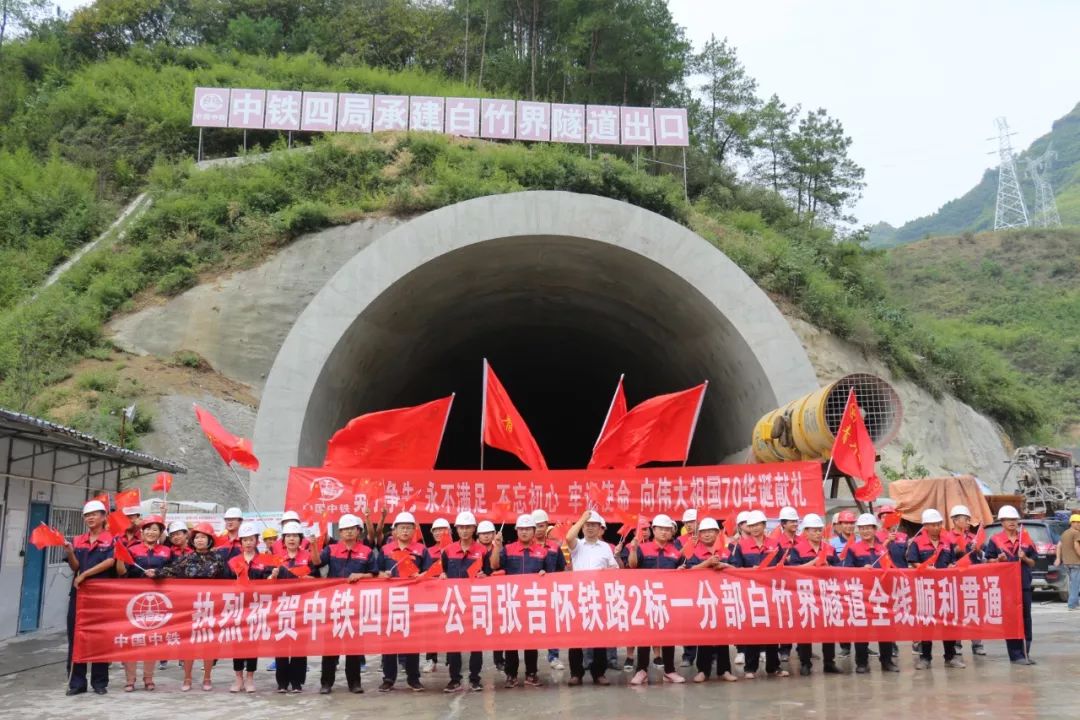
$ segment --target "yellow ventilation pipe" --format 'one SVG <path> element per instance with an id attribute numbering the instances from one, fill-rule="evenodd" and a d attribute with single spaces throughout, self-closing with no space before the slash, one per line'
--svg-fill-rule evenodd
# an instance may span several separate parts
<path id="1" fill-rule="evenodd" d="M 873 375 L 859 373 L 849 375 L 814 392 L 794 400 L 762 417 L 754 426 L 752 441 L 752 451 L 757 462 L 778 462 L 800 460 L 826 460 L 830 455 L 836 433 L 839 427 L 849 392 L 853 387 L 867 429 L 875 447 L 881 447 L 894 439 L 898 432 L 903 413 L 898 394 L 887 382 Z"/>

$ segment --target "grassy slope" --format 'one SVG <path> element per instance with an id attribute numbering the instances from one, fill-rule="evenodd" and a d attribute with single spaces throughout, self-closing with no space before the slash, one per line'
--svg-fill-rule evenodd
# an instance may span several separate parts
<path id="1" fill-rule="evenodd" d="M 976 340 L 994 349 L 1023 375 L 1032 395 L 1046 409 L 1057 435 L 1053 440 L 1075 440 L 1080 427 L 1080 229 L 1065 229 L 1056 231 L 1030 230 L 936 238 L 921 241 L 891 250 L 888 255 L 890 288 L 935 332 L 947 337 Z"/>

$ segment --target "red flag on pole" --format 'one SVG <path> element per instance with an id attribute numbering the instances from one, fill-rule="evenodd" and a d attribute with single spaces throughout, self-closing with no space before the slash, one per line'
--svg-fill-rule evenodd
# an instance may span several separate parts
<path id="1" fill-rule="evenodd" d="M 652 461 L 686 461 L 708 382 L 698 386 L 679 392 L 653 397 L 635 406 L 599 441 L 594 449 L 588 468 L 633 468 Z"/>
<path id="2" fill-rule="evenodd" d="M 966 568 L 972 566 L 972 561 L 970 553 L 965 553 L 955 562 L 955 567 L 960 568 Z"/>
<path id="3" fill-rule="evenodd" d="M 115 536 L 122 538 L 126 531 L 131 525 L 131 521 L 128 516 L 123 513 L 122 510 L 117 510 L 108 514 L 107 523 L 110 533 Z"/>
<path id="4" fill-rule="evenodd" d="M 482 442 L 488 445 L 516 455 L 528 467 L 533 470 L 548 470 L 547 465 L 539 448 L 529 429 L 511 401 L 505 389 L 494 373 L 486 358 L 484 364 L 485 379 L 482 418 Z"/>
<path id="5" fill-rule="evenodd" d="M 114 499 L 117 510 L 122 510 L 126 508 L 135 507 L 141 504 L 141 494 L 139 488 L 133 488 L 128 490 L 116 493 Z"/>
<path id="6" fill-rule="evenodd" d="M 878 566 L 882 569 L 895 569 L 895 565 L 887 548 L 885 550 L 878 560 Z"/>
<path id="7" fill-rule="evenodd" d="M 425 578 L 437 578 L 443 571 L 442 560 L 437 560 L 427 570 L 420 574 L 420 577 Z"/>
<path id="8" fill-rule="evenodd" d="M 427 470 L 434 469 L 454 397 L 452 395 L 416 406 L 369 413 L 352 419 L 332 436 L 328 443 L 324 467 L 342 469 L 346 468 Z"/>
<path id="9" fill-rule="evenodd" d="M 764 557 L 756 569 L 760 569 L 770 567 L 778 555 L 781 551 L 781 547 L 777 546 Z"/>
<path id="10" fill-rule="evenodd" d="M 472 560 L 466 571 L 468 578 L 472 579 L 477 577 L 481 572 L 483 563 L 482 559 L 478 558 Z"/>
<path id="11" fill-rule="evenodd" d="M 256 554 L 255 561 L 260 563 L 269 567 L 276 567 L 281 566 L 284 562 L 284 558 L 280 556 L 267 552 Z"/>
<path id="12" fill-rule="evenodd" d="M 110 506 L 110 498 L 108 493 L 100 493 L 92 498 L 92 500 L 100 501 L 105 507 L 107 511 Z"/>
<path id="13" fill-rule="evenodd" d="M 40 550 L 42 550 L 47 547 L 56 547 L 63 546 L 65 542 L 65 536 L 57 530 L 43 523 L 32 530 L 29 541 Z"/>
<path id="14" fill-rule="evenodd" d="M 228 565 L 236 576 L 236 581 L 242 584 L 246 584 L 250 583 L 249 566 L 242 555 L 236 555 L 228 561 Z"/>
<path id="15" fill-rule="evenodd" d="M 158 492 L 162 492 L 166 494 L 171 490 L 173 484 L 174 478 L 172 474 L 165 472 L 159 472 L 150 491 Z"/>
<path id="16" fill-rule="evenodd" d="M 917 569 L 922 570 L 934 567 L 940 555 L 942 550 L 945 546 L 945 542 L 940 542 L 935 550 L 927 560 L 917 566 Z"/>
<path id="17" fill-rule="evenodd" d="M 594 451 L 600 442 L 623 417 L 627 414 L 628 408 L 623 385 L 624 375 L 621 374 L 618 382 L 617 387 L 601 430 L 594 445 Z"/>
<path id="18" fill-rule="evenodd" d="M 292 575 L 298 578 L 302 578 L 310 576 L 312 571 L 310 567 L 305 565 L 298 565 L 287 569 Z"/>
<path id="19" fill-rule="evenodd" d="M 212 414 L 195 404 L 194 406 L 196 417 L 202 429 L 208 440 L 227 465 L 234 462 L 250 470 L 259 470 L 259 460 L 254 454 L 251 441 L 233 434 L 224 428 Z"/>
<path id="20" fill-rule="evenodd" d="M 114 558 L 126 564 L 135 565 L 136 563 L 128 548 L 122 542 L 116 542 L 114 546 Z"/>
<path id="21" fill-rule="evenodd" d="M 837 432 L 832 451 L 832 460 L 836 467 L 850 477 L 862 479 L 865 483 L 854 491 L 855 499 L 865 502 L 873 502 L 882 492 L 882 485 L 875 471 L 875 459 L 876 451 L 864 424 L 856 398 L 854 387 L 849 392 L 842 420 Z"/>

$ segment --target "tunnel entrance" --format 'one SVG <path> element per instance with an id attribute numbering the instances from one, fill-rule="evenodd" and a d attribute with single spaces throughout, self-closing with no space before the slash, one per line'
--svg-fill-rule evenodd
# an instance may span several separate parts
<path id="1" fill-rule="evenodd" d="M 252 490 L 280 503 L 288 465 L 319 466 L 329 437 L 354 415 L 419 403 L 457 392 L 437 467 L 466 469 L 479 467 L 482 360 L 486 355 L 531 429 L 551 468 L 580 468 L 586 465 L 621 372 L 630 404 L 710 380 L 691 453 L 691 465 L 743 459 L 754 422 L 768 410 L 817 386 L 801 345 L 771 301 L 724 255 L 685 228 L 660 216 L 617 201 L 559 192 L 531 192 L 478 199 L 423 215 L 381 238 L 342 268 L 301 315 L 279 353 L 264 392 L 256 426 L 255 446 L 265 463 Z M 485 469 L 520 469 L 518 459 L 489 447 L 485 452 Z"/>

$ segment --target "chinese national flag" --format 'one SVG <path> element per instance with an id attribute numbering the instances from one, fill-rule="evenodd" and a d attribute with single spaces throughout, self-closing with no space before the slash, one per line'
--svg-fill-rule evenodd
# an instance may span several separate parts
<path id="1" fill-rule="evenodd" d="M 617 423 L 626 415 L 628 410 L 623 383 L 624 376 L 620 375 L 616 390 L 600 433 L 594 446 L 594 452 L 596 447 L 610 432 Z"/>
<path id="2" fill-rule="evenodd" d="M 57 530 L 43 523 L 32 530 L 29 541 L 40 550 L 42 550 L 47 547 L 56 547 L 63 546 L 65 542 L 65 536 Z"/>
<path id="3" fill-rule="evenodd" d="M 684 537 L 683 542 L 682 553 L 684 558 L 687 559 L 691 558 L 694 554 L 697 542 L 694 536 L 688 535 Z"/>
<path id="4" fill-rule="evenodd" d="M 901 515 L 897 512 L 891 512 L 886 514 L 882 518 L 882 527 L 887 530 L 892 530 L 898 527 L 901 521 Z"/>
<path id="5" fill-rule="evenodd" d="M 763 558 L 756 569 L 760 570 L 761 569 L 770 567 L 778 555 L 781 551 L 781 547 L 777 546 Z"/>
<path id="6" fill-rule="evenodd" d="M 101 501 L 107 510 L 110 506 L 110 497 L 108 493 L 102 493 L 93 497 L 92 500 Z"/>
<path id="7" fill-rule="evenodd" d="M 693 433 L 708 382 L 684 391 L 653 397 L 635 406 L 601 439 L 594 449 L 588 468 L 612 468 L 621 469 L 634 468 L 652 461 L 686 461 Z"/>
<path id="8" fill-rule="evenodd" d="M 985 532 L 985 528 L 981 526 L 978 530 L 974 539 L 974 551 L 977 552 L 981 550 L 985 545 L 986 541 Z"/>
<path id="9" fill-rule="evenodd" d="M 242 584 L 248 584 L 250 581 L 249 566 L 242 555 L 236 555 L 228 561 L 228 565 L 236 576 L 236 581 Z"/>
<path id="10" fill-rule="evenodd" d="M 281 566 L 284 562 L 284 558 L 270 553 L 260 553 L 255 556 L 255 561 L 269 567 L 276 567 Z"/>
<path id="11" fill-rule="evenodd" d="M 194 408 L 197 419 L 208 440 L 227 465 L 234 462 L 252 471 L 259 470 L 259 460 L 254 454 L 251 440 L 234 435 L 223 427 L 213 415 L 196 404 Z"/>
<path id="12" fill-rule="evenodd" d="M 354 418 L 332 436 L 328 443 L 324 467 L 339 469 L 359 468 L 380 469 L 429 470 L 434 468 L 454 396 L 449 396 L 416 406 L 370 413 Z"/>
<path id="13" fill-rule="evenodd" d="M 876 451 L 866 429 L 857 403 L 854 388 L 849 393 L 842 420 L 836 435 L 832 452 L 832 460 L 836 467 L 847 475 L 864 481 L 863 485 L 855 490 L 854 495 L 855 499 L 865 502 L 873 502 L 882 492 L 882 485 L 875 471 L 875 459 Z"/>
<path id="14" fill-rule="evenodd" d="M 935 550 L 927 560 L 917 566 L 917 569 L 922 570 L 932 568 L 935 566 L 942 550 L 945 546 L 945 542 L 940 542 Z"/>
<path id="15" fill-rule="evenodd" d="M 895 565 L 887 548 L 878 559 L 878 564 L 881 569 L 895 569 Z"/>
<path id="16" fill-rule="evenodd" d="M 442 561 L 438 560 L 431 565 L 429 569 L 420 574 L 420 577 L 425 578 L 436 578 L 443 572 Z"/>
<path id="17" fill-rule="evenodd" d="M 137 565 L 134 559 L 127 547 L 120 542 L 117 542 L 114 546 L 114 558 L 126 564 Z"/>
<path id="18" fill-rule="evenodd" d="M 161 472 L 156 475 L 155 481 L 151 489 L 154 492 L 162 492 L 166 494 L 171 490 L 174 479 L 172 474 L 165 472 Z"/>
<path id="19" fill-rule="evenodd" d="M 122 537 L 131 525 L 131 521 L 128 516 L 124 514 L 121 510 L 117 510 L 110 513 L 107 518 L 107 524 L 110 532 L 113 536 Z"/>
<path id="20" fill-rule="evenodd" d="M 477 558 L 472 561 L 466 571 L 468 578 L 472 579 L 478 576 L 482 570 L 483 562 L 480 558 Z"/>
<path id="21" fill-rule="evenodd" d="M 299 565 L 294 567 L 288 568 L 289 573 L 298 578 L 302 578 L 310 576 L 312 571 L 310 567 L 305 565 Z"/>
<path id="22" fill-rule="evenodd" d="M 969 553 L 966 553 L 958 559 L 955 564 L 955 567 L 960 568 L 966 568 L 972 566 L 972 560 Z"/>
<path id="23" fill-rule="evenodd" d="M 824 541 L 820 550 L 812 564 L 814 567 L 828 566 L 828 546 Z"/>
<path id="24" fill-rule="evenodd" d="M 539 448 L 529 429 L 511 401 L 505 389 L 494 373 L 490 365 L 485 359 L 484 364 L 485 373 L 484 404 L 482 418 L 482 439 L 485 444 L 516 455 L 528 467 L 533 470 L 548 470 L 547 465 Z"/>
<path id="25" fill-rule="evenodd" d="M 122 510 L 126 508 L 139 506 L 141 502 L 141 495 L 138 488 L 134 488 L 125 491 L 119 492 L 115 495 L 114 499 L 117 510 Z"/>
<path id="26" fill-rule="evenodd" d="M 395 560 L 398 577 L 403 578 L 407 578 L 415 576 L 419 573 L 419 569 L 416 564 L 411 553 L 404 549 L 399 549 L 391 552 L 391 558 Z"/>

